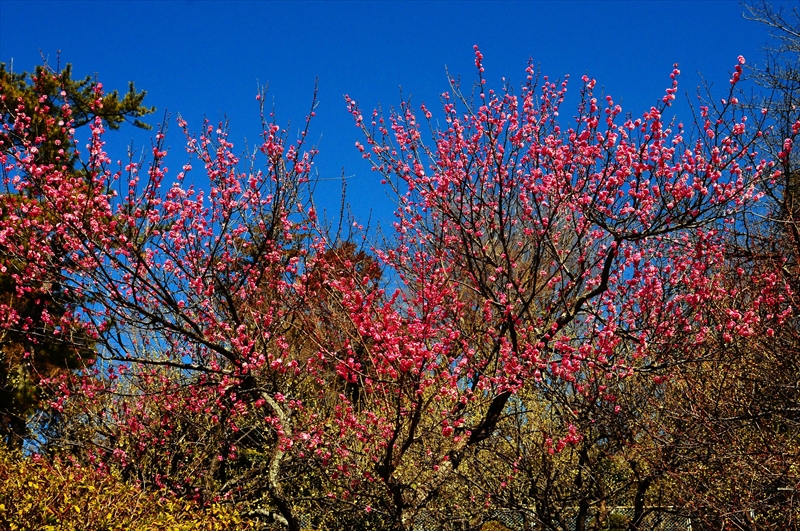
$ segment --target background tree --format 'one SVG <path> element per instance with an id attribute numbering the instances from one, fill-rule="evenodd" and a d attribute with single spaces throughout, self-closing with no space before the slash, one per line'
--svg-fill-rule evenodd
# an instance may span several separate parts
<path id="1" fill-rule="evenodd" d="M 0 244 L 4 267 L 0 273 L 0 306 L 3 324 L 0 338 L 0 434 L 6 443 L 18 447 L 29 434 L 29 423 L 34 412 L 42 413 L 42 388 L 38 385 L 39 379 L 56 377 L 64 371 L 78 369 L 94 357 L 92 341 L 69 323 L 74 306 L 72 295 L 65 292 L 56 278 L 35 278 L 25 267 L 25 262 L 7 254 L 5 246 Z M 132 82 L 123 98 L 115 91 L 104 94 L 97 102 L 97 90 L 103 87 L 89 76 L 82 80 L 73 80 L 71 64 L 60 71 L 53 71 L 47 65 L 37 67 L 33 73 L 13 73 L 2 63 L 0 69 L 0 156 L 5 164 L 23 144 L 39 168 L 50 167 L 66 172 L 85 175 L 84 170 L 76 167 L 80 161 L 73 133 L 98 118 L 108 127 L 117 130 L 124 121 L 131 121 L 136 127 L 149 128 L 140 118 L 155 111 L 142 105 L 146 93 L 136 91 Z M 30 185 L 3 196 L 0 206 L 0 216 L 6 218 L 21 208 L 26 216 L 48 217 L 48 208 L 34 175 L 27 175 Z M 48 239 L 54 255 L 62 254 L 59 240 L 44 233 L 32 233 L 29 237 Z M 53 419 L 41 420 L 39 429 L 46 429 Z"/>
<path id="2" fill-rule="evenodd" d="M 676 487 L 677 501 L 693 513 L 693 528 L 714 529 L 731 526 L 737 529 L 797 529 L 800 524 L 799 498 L 800 424 L 797 380 L 800 346 L 796 313 L 799 280 L 798 154 L 795 146 L 800 130 L 800 23 L 797 10 L 787 14 L 763 2 L 747 6 L 751 18 L 772 30 L 774 46 L 766 50 L 764 62 L 749 71 L 765 92 L 752 98 L 740 93 L 739 99 L 755 111 L 763 112 L 769 126 L 757 144 L 762 155 L 776 161 L 775 173 L 761 184 L 764 198 L 739 216 L 726 252 L 725 298 L 709 307 L 709 334 L 703 344 L 698 346 L 699 358 L 690 363 L 675 361 L 664 406 L 669 416 L 666 431 L 674 442 L 675 463 L 668 468 Z"/>
<path id="3" fill-rule="evenodd" d="M 763 65 L 759 65 L 751 70 L 754 79 L 764 90 L 764 94 L 753 99 L 753 107 L 764 109 L 772 122 L 772 129 L 762 144 L 766 152 L 780 163 L 781 174 L 779 179 L 771 184 L 766 190 L 770 198 L 780 205 L 780 213 L 785 221 L 791 221 L 785 226 L 795 243 L 793 250 L 797 249 L 796 223 L 800 212 L 800 203 L 797 198 L 800 185 L 798 179 L 798 156 L 796 150 L 791 149 L 793 142 L 786 146 L 786 139 L 796 139 L 798 131 L 795 125 L 800 115 L 800 14 L 796 8 L 791 12 L 777 11 L 766 1 L 747 5 L 748 17 L 769 29 L 774 45 L 765 50 Z"/>
<path id="4" fill-rule="evenodd" d="M 31 135 L 38 140 L 34 157 L 43 164 L 59 163 L 73 170 L 79 161 L 79 154 L 73 136 L 75 130 L 93 123 L 99 117 L 106 128 L 117 130 L 125 121 L 139 128 L 148 129 L 152 127 L 139 119 L 155 112 L 155 108 L 142 105 L 147 92 L 136 90 L 133 82 L 129 83 L 128 92 L 121 97 L 118 91 L 105 91 L 97 103 L 97 90 L 103 87 L 95 77 L 88 76 L 80 80 L 72 79 L 72 64 L 67 64 L 63 69 L 53 70 L 48 65 L 38 66 L 31 72 L 13 73 L 5 63 L 0 63 L 0 85 L 2 89 L 2 104 L 0 108 L 5 123 L 25 128 L 25 135 Z M 9 153 L 12 146 L 19 146 L 28 140 L 20 136 L 21 129 L 9 128 L 0 132 L 0 144 L 4 153 Z M 24 119 L 27 123 L 17 123 L 16 119 Z"/>

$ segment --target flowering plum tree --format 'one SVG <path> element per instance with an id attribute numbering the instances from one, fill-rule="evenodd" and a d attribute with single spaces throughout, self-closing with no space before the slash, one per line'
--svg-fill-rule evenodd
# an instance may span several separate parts
<path id="1" fill-rule="evenodd" d="M 59 441 L 99 467 L 120 466 L 128 477 L 204 501 L 232 499 L 253 515 L 270 516 L 296 531 L 300 513 L 315 510 L 340 523 L 359 516 L 365 526 L 406 529 L 424 517 L 445 520 L 492 506 L 520 470 L 511 458 L 490 478 L 479 477 L 487 455 L 512 439 L 508 419 L 522 411 L 541 411 L 555 420 L 541 426 L 542 446 L 550 456 L 581 442 L 594 414 L 617 415 L 623 406 L 614 384 L 679 355 L 689 359 L 716 328 L 705 309 L 726 295 L 722 273 L 726 233 L 736 213 L 756 197 L 757 184 L 772 168 L 753 151 L 760 127 L 733 103 L 720 116 L 703 106 L 695 129 L 664 117 L 677 91 L 677 68 L 663 99 L 640 117 L 626 116 L 610 96 L 598 103 L 592 78 L 583 77 L 577 114 L 570 125 L 559 119 L 568 84 L 536 79 L 532 65 L 518 95 L 508 84 L 496 93 L 485 83 L 482 54 L 475 48 L 478 83 L 471 99 L 454 81 L 443 97 L 443 128 L 434 128 L 433 113 L 423 105 L 420 120 L 406 101 L 397 112 L 365 118 L 354 99 L 346 102 L 366 140 L 356 146 L 397 195 L 395 232 L 386 243 L 366 250 L 330 237 L 319 220 L 307 187 L 316 151 L 305 142 L 310 114 L 295 143 L 262 108 L 263 139 L 256 157 L 237 157 L 225 127 L 205 123 L 196 137 L 182 119 L 188 159 L 170 181 L 163 127 L 157 134 L 148 166 L 129 162 L 116 169 L 103 149 L 103 121 L 94 120 L 86 165 L 89 178 L 78 178 L 57 163 L 43 163 L 34 156 L 41 139 L 32 134 L 22 111 L 1 125 L 21 140 L 1 160 L 8 195 L 36 186 L 36 203 L 8 202 L 0 228 L 5 255 L 25 265 L 17 289 L 24 291 L 52 277 L 80 304 L 53 322 L 54 333 L 77 329 L 98 343 L 100 360 L 76 377 L 50 381 L 58 396 L 53 405 L 71 419 Z M 732 341 L 760 318 L 756 313 L 731 317 L 735 325 L 720 332 L 722 341 Z M 26 330 L 5 304 L 6 329 Z M 744 61 L 741 57 L 730 82 L 735 89 Z M 430 124 L 431 144 L 423 143 L 424 123 Z M 53 248 L 62 249 L 66 260 L 54 260 Z"/>
<path id="2" fill-rule="evenodd" d="M 120 375 L 131 369 L 139 391 L 134 407 L 147 408 L 160 420 L 174 404 L 223 424 L 225 434 L 238 431 L 234 420 L 248 401 L 271 409 L 265 421 L 280 424 L 287 408 L 302 407 L 300 402 L 281 403 L 288 391 L 283 385 L 265 392 L 250 374 L 259 367 L 269 367 L 271 381 L 280 374 L 297 375 L 301 372 L 285 338 L 297 329 L 306 293 L 295 292 L 295 277 L 304 266 L 307 240 L 291 217 L 296 213 L 313 220 L 313 209 L 303 211 L 299 194 L 310 173 L 313 151 L 302 153 L 303 140 L 287 147 L 277 125 L 264 123 L 264 140 L 261 150 L 268 161 L 263 169 L 253 167 L 243 176 L 224 129 L 206 124 L 199 139 L 187 137 L 189 160 L 172 185 L 161 188 L 166 172 L 163 130 L 156 137 L 151 163 L 142 180 L 139 166 L 133 161 L 113 173 L 103 147 L 103 122 L 99 116 L 92 122 L 85 175 L 76 175 L 66 161 L 40 159 L 35 156 L 46 137 L 32 130 L 24 108 L 3 117 L 3 132 L 13 132 L 18 142 L 2 152 L 4 181 L 10 193 L 3 198 L 22 197 L 35 186 L 34 201 L 6 201 L 3 222 L 4 257 L 23 264 L 14 276 L 18 292 L 29 293 L 53 279 L 82 306 L 61 316 L 44 315 L 55 335 L 75 330 L 97 341 L 103 363 L 86 368 L 80 384 L 65 377 L 50 383 L 57 388 L 56 409 L 61 409 L 76 391 L 82 399 L 96 399 L 117 389 Z M 141 409 L 124 409 L 131 404 L 119 403 L 124 418 L 106 404 L 101 404 L 99 420 L 109 418 L 118 423 L 78 442 L 97 446 L 89 458 L 114 456 L 127 463 L 141 456 L 125 454 L 124 443 L 131 441 L 137 452 L 144 452 L 158 440 Z M 6 329 L 35 336 L 11 304 L 3 303 Z M 191 158 L 196 156 L 210 179 L 209 189 L 196 189 L 191 182 Z M 231 440 L 223 437 L 211 455 L 224 461 L 237 453 Z M 68 102 L 60 106 L 65 130 L 72 125 L 72 110 Z M 277 479 L 269 482 L 273 500 L 280 506 L 283 500 Z M 95 85 L 93 105 L 99 108 L 103 103 L 102 86 Z M 274 458 L 277 467 L 287 442 L 277 443 Z M 155 433 L 177 429 L 165 421 Z M 153 402 L 141 400 L 143 391 L 149 392 Z M 177 400 L 184 387 L 195 390 Z"/>
<path id="3" fill-rule="evenodd" d="M 353 415 L 353 424 L 376 432 L 375 473 L 391 493 L 390 513 L 404 525 L 440 494 L 485 440 L 501 435 L 498 422 L 527 387 L 560 385 L 599 401 L 615 401 L 613 382 L 680 350 L 688 357 L 707 333 L 702 308 L 725 293 L 720 275 L 727 220 L 754 196 L 753 186 L 769 167 L 752 152 L 759 125 L 748 122 L 736 105 L 727 107 L 728 116 L 714 116 L 703 106 L 696 137 L 663 117 L 677 90 L 677 68 L 664 98 L 640 118 L 625 117 L 609 95 L 601 105 L 593 95 L 595 81 L 585 76 L 574 126 L 561 126 L 558 118 L 568 85 L 545 80 L 539 89 L 531 66 L 519 96 L 508 85 L 498 93 L 486 86 L 480 52 L 475 49 L 479 80 L 471 101 L 453 81 L 451 91 L 443 95 L 445 129 L 431 127 L 431 147 L 422 142 L 424 126 L 406 102 L 386 119 L 377 112 L 366 118 L 356 102 L 348 98 L 349 108 L 367 141 L 358 148 L 398 196 L 394 243 L 375 252 L 403 285 L 389 299 L 393 304 L 348 297 L 344 302 L 371 343 L 365 359 L 355 360 L 368 394 L 385 397 L 380 414 Z M 563 408 L 565 430 L 550 434 L 546 443 L 556 452 L 579 441 L 580 410 Z M 730 81 L 733 88 L 739 80 L 742 57 Z M 424 105 L 420 110 L 430 124 L 433 115 Z"/>

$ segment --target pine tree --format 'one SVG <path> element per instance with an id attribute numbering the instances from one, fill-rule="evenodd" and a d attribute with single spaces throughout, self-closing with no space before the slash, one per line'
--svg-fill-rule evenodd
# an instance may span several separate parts
<path id="1" fill-rule="evenodd" d="M 62 317 L 72 311 L 74 295 L 66 292 L 57 282 L 29 278 L 21 260 L 9 254 L 5 244 L 0 240 L 0 419 L 0 436 L 8 445 L 19 447 L 31 434 L 30 425 L 33 415 L 44 412 L 42 406 L 46 397 L 39 383 L 44 378 L 54 378 L 64 371 L 77 369 L 95 358 L 93 342 L 78 330 L 61 327 Z M 139 119 L 152 113 L 156 109 L 143 106 L 145 91 L 137 92 L 132 81 L 123 97 L 116 90 L 104 94 L 99 91 L 101 86 L 92 76 L 73 80 L 71 64 L 58 72 L 45 65 L 36 67 L 33 72 L 14 73 L 0 62 L 0 159 L 4 168 L 12 161 L 24 143 L 34 139 L 36 163 L 43 166 L 54 165 L 64 171 L 77 174 L 85 171 L 79 167 L 73 131 L 94 122 L 98 116 L 107 129 L 118 129 L 125 121 L 144 130 L 151 127 Z M 32 185 L 19 190 L 5 178 L 5 189 L 0 196 L 0 218 L 6 217 L 14 204 L 29 203 L 32 207 L 40 203 L 34 176 L 28 176 Z M 53 237 L 54 255 L 64 260 L 63 253 L 57 253 L 58 239 Z M 42 415 L 44 425 L 52 424 L 53 419 Z M 40 215 L 47 216 L 46 204 L 41 206 Z"/>

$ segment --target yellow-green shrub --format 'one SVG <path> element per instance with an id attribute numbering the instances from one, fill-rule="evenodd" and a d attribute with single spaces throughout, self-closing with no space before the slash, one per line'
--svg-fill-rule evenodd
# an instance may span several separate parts
<path id="1" fill-rule="evenodd" d="M 116 472 L 101 474 L 94 470 L 58 461 L 51 463 L 14 454 L 0 444 L 0 528 L 12 531 L 106 531 L 149 530 L 168 531 L 252 529 L 250 525 L 227 507 L 215 505 L 203 508 L 192 502 L 161 496 L 157 493 L 146 492 L 123 481 Z"/>
<path id="2" fill-rule="evenodd" d="M 493 520 L 485 523 L 480 527 L 481 531 L 512 531 L 508 527 L 497 521 Z"/>

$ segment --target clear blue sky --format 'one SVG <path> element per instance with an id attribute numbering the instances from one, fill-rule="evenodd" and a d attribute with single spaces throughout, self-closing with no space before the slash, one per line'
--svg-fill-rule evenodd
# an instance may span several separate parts
<path id="1" fill-rule="evenodd" d="M 171 113 L 172 168 L 184 163 L 180 132 L 173 122 L 178 112 L 196 128 L 205 116 L 216 122 L 226 115 L 231 121 L 232 141 L 257 140 L 259 120 L 255 98 L 257 82 L 268 83 L 280 123 L 301 124 L 309 109 L 315 78 L 319 78 L 320 103 L 310 137 L 321 140 L 317 167 L 323 179 L 337 179 L 344 167 L 352 211 L 363 220 L 374 206 L 373 219 L 387 220 L 390 207 L 378 179 L 356 153 L 354 142 L 360 139 L 341 97 L 347 92 L 366 108 L 398 104 L 400 86 L 417 104 L 424 101 L 434 108 L 440 92 L 447 90 L 445 67 L 468 82 L 474 79 L 473 44 L 478 44 L 483 52 L 488 83 L 498 88 L 501 77 L 521 81 L 529 57 L 541 65 L 541 72 L 557 79 L 569 72 L 575 94 L 581 76 L 587 72 L 628 111 L 638 116 L 664 94 L 673 62 L 681 67 L 681 95 L 695 92 L 700 73 L 724 92 L 737 55 L 742 54 L 752 63 L 758 62 L 769 37 L 764 27 L 743 18 L 744 8 L 736 1 L 391 2 L 221 2 L 181 0 L 158 2 L 0 0 L 0 61 L 13 63 L 14 71 L 30 70 L 45 57 L 51 64 L 72 62 L 76 78 L 96 73 L 106 87 L 124 89 L 130 79 L 148 92 L 146 103 L 159 108 L 151 123 L 160 121 L 166 109 Z M 125 144 L 149 145 L 149 134 L 126 128 L 108 137 L 112 159 L 123 158 Z M 322 204 L 337 205 L 340 184 L 327 180 L 318 187 Z"/>

